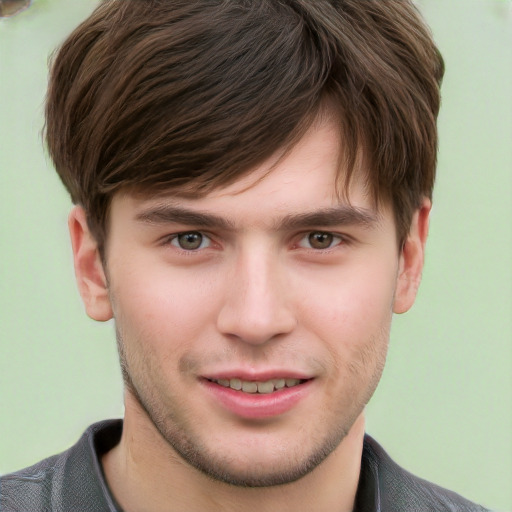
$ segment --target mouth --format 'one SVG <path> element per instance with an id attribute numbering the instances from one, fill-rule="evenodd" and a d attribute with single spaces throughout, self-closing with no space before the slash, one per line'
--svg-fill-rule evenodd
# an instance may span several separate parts
<path id="1" fill-rule="evenodd" d="M 303 375 L 284 375 L 277 373 L 256 376 L 229 374 L 203 377 L 202 382 L 206 391 L 213 400 L 213 403 L 237 417 L 249 420 L 266 420 L 270 418 L 277 418 L 293 409 L 310 396 L 314 387 L 315 378 Z"/>
<path id="2" fill-rule="evenodd" d="M 293 388 L 305 383 L 309 379 L 284 378 L 280 378 L 263 381 L 254 381 L 244 380 L 237 378 L 231 378 L 229 379 L 207 379 L 208 381 L 233 390 L 251 394 L 269 394 L 277 392 L 287 388 Z"/>

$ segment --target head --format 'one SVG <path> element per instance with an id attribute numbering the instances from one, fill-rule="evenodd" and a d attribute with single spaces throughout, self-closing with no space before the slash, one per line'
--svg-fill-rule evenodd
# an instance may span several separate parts
<path id="1" fill-rule="evenodd" d="M 244 1 L 157 0 L 125 1 L 106 0 L 65 42 L 53 61 L 46 109 L 48 146 L 57 170 L 73 201 L 85 209 L 90 227 L 102 252 L 107 238 L 107 222 L 110 203 L 116 193 L 127 190 L 155 194 L 175 190 L 195 198 L 236 181 L 277 152 L 291 149 L 324 108 L 337 116 L 344 153 L 338 183 L 341 191 L 346 190 L 359 158 L 366 160 L 364 182 L 375 204 L 391 203 L 399 242 L 406 236 L 413 213 L 424 198 L 431 198 L 435 172 L 437 143 L 436 120 L 439 107 L 439 87 L 444 64 L 414 6 L 408 1 L 361 2 L 354 0 L 340 2 L 295 0 L 250 2 Z"/>
<path id="2" fill-rule="evenodd" d="M 47 140 L 58 172 L 79 208 L 72 216 L 71 226 L 77 274 L 89 316 L 101 321 L 114 316 L 128 397 L 171 448 L 193 466 L 218 479 L 238 485 L 262 486 L 291 482 L 307 474 L 335 451 L 355 423 L 379 381 L 385 358 L 392 312 L 405 312 L 413 302 L 421 269 L 435 169 L 437 139 L 436 126 L 443 62 L 413 5 L 407 1 L 193 0 L 111 1 L 106 1 L 67 39 L 54 60 L 47 102 Z M 276 400 L 252 396 L 250 387 L 271 386 Z M 240 380 L 248 387 L 241 399 L 236 389 Z M 290 389 L 280 389 L 286 378 L 291 379 Z"/>

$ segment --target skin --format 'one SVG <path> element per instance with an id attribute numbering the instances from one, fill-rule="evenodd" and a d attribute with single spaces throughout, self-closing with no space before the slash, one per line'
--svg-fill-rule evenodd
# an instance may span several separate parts
<path id="1" fill-rule="evenodd" d="M 121 358 L 125 371 L 125 423 L 121 443 L 102 458 L 105 474 L 113 493 L 126 511 L 198 510 L 281 510 L 352 511 L 357 486 L 364 430 L 364 408 L 377 386 L 385 361 L 393 312 L 402 314 L 413 305 L 422 270 L 430 204 L 426 199 L 415 215 L 403 249 L 399 251 L 391 208 L 384 205 L 375 210 L 361 181 L 354 178 L 346 201 L 339 197 L 334 184 L 339 160 L 339 134 L 332 119 L 317 121 L 296 147 L 267 174 L 276 159 L 271 159 L 235 183 L 194 200 L 170 194 L 156 198 L 117 194 L 112 200 L 105 270 L 80 206 L 71 212 L 69 221 L 77 280 L 88 315 L 99 321 L 115 318 Z M 265 418 L 246 418 L 226 408 L 210 390 L 205 378 L 221 375 L 295 375 L 308 380 L 300 399 L 288 411 Z"/>

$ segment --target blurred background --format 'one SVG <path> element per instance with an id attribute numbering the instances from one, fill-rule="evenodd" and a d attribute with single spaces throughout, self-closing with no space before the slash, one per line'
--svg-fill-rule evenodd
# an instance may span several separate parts
<path id="1" fill-rule="evenodd" d="M 424 278 L 416 305 L 409 313 L 395 318 L 387 367 L 380 386 L 368 408 L 368 432 L 379 440 L 395 460 L 411 471 L 496 510 L 512 511 L 512 2 L 508 0 L 420 0 L 417 4 L 424 15 L 445 58 L 447 68 L 440 121 L 440 144 L 438 176 Z M 0 474 L 18 469 L 71 446 L 89 424 L 97 420 L 122 416 L 122 387 L 112 323 L 98 324 L 86 318 L 75 286 L 66 223 L 70 201 L 52 168 L 41 139 L 48 56 L 97 3 L 93 0 L 35 0 L 23 12 L 0 21 Z M 14 0 L 0 1 L 4 17 Z"/>

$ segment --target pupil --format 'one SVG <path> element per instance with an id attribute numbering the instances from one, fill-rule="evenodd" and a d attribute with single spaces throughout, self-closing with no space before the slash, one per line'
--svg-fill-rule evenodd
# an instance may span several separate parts
<path id="1" fill-rule="evenodd" d="M 201 246 L 202 240 L 202 234 L 195 232 L 188 233 L 184 233 L 178 236 L 179 245 L 184 249 L 189 250 L 193 250 L 197 249 Z"/>
<path id="2" fill-rule="evenodd" d="M 320 249 L 324 249 L 329 247 L 332 243 L 333 235 L 326 233 L 321 232 L 317 232 L 309 235 L 309 240 L 310 244 L 313 248 Z"/>

